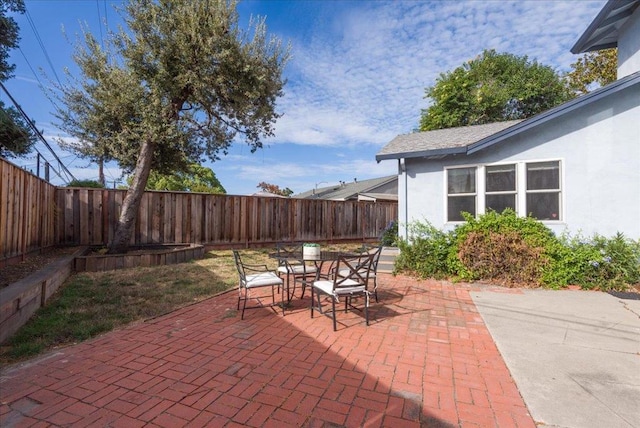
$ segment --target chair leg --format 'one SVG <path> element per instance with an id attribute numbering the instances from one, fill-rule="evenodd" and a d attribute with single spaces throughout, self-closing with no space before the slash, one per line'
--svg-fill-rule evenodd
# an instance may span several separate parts
<path id="1" fill-rule="evenodd" d="M 314 314 L 314 303 L 315 305 L 314 298 L 314 289 L 312 286 L 311 291 L 311 307 L 310 305 L 311 313 L 311 318 L 313 318 Z"/>
<path id="2" fill-rule="evenodd" d="M 245 319 L 244 318 L 244 313 L 246 308 L 246 304 L 248 299 L 248 290 L 245 286 L 244 291 L 244 298 L 242 311 L 241 316 L 241 320 Z"/>
<path id="3" fill-rule="evenodd" d="M 369 326 L 369 315 L 368 311 L 369 305 L 369 295 L 366 291 L 365 294 L 365 314 L 366 326 Z"/>
<path id="4" fill-rule="evenodd" d="M 378 284 L 377 283 L 377 278 L 378 277 L 374 278 L 374 294 L 376 302 L 379 302 L 378 298 L 377 289 Z"/>
<path id="5" fill-rule="evenodd" d="M 331 297 L 332 303 L 332 310 L 333 326 L 333 330 L 336 331 L 337 331 L 336 312 L 335 298 L 333 297 Z"/>

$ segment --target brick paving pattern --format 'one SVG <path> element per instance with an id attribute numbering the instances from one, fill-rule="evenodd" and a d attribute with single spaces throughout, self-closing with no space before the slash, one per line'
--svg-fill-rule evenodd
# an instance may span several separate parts
<path id="1" fill-rule="evenodd" d="M 126 427 L 300 427 L 536 427 L 508 370 L 469 295 L 471 286 L 382 274 L 379 279 L 379 304 L 372 298 L 371 325 L 366 328 L 362 314 L 356 311 L 338 313 L 338 331 L 333 333 L 331 319 L 320 316 L 310 318 L 308 291 L 284 317 L 269 308 L 248 310 L 242 322 L 236 310 L 237 292 L 230 292 L 153 319 L 50 354 L 21 365 L 5 368 L 0 375 L 0 427 L 93 426 Z"/>

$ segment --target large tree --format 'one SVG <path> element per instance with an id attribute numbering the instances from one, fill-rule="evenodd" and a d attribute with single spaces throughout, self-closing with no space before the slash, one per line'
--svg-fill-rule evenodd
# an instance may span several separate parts
<path id="1" fill-rule="evenodd" d="M 31 127 L 14 107 L 7 107 L 0 100 L 0 157 L 11 157 L 22 156 L 30 152 L 32 147 L 36 140 L 35 135 Z M 25 13 L 25 8 L 23 0 L 0 0 L 0 82 L 4 82 L 13 76 L 16 64 L 10 64 L 8 60 L 10 50 L 18 47 L 19 39 L 19 28 L 14 19 L 8 16 L 8 12 Z"/>
<path id="2" fill-rule="evenodd" d="M 597 87 L 605 86 L 617 79 L 617 48 L 612 48 L 594 52 L 587 52 L 571 65 L 571 71 L 567 75 L 567 79 L 569 87 L 578 94 L 584 94 Z"/>
<path id="3" fill-rule="evenodd" d="M 215 161 L 239 136 L 248 143 L 253 151 L 262 146 L 262 138 L 273 135 L 273 126 L 279 115 L 275 109 L 276 99 L 281 96 L 284 83 L 281 73 L 290 53 L 278 39 L 267 36 L 264 20 L 251 21 L 246 31 L 239 27 L 235 0 L 194 1 L 190 0 L 130 0 L 125 9 L 125 19 L 128 29 L 111 35 L 105 49 L 89 32 L 85 32 L 83 43 L 78 44 L 75 60 L 82 72 L 82 77 L 61 88 L 62 107 L 56 113 L 64 130 L 86 144 L 85 155 L 116 159 L 125 172 L 133 172 L 133 179 L 124 201 L 115 235 L 108 248 L 111 253 L 126 252 L 144 189 L 151 170 L 162 174 L 187 170 L 190 164 L 199 163 L 205 155 Z"/>
<path id="4" fill-rule="evenodd" d="M 419 129 L 422 131 L 526 118 L 558 105 L 570 99 L 572 95 L 563 82 L 561 76 L 550 67 L 530 60 L 525 56 L 518 56 L 507 53 L 498 53 L 494 50 L 485 50 L 480 56 L 463 64 L 452 71 L 441 73 L 437 79 L 435 85 L 426 89 L 426 97 L 432 101 L 431 105 L 422 111 Z"/>

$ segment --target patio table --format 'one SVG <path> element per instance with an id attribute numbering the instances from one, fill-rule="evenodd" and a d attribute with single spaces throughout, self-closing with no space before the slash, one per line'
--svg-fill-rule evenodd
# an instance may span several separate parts
<path id="1" fill-rule="evenodd" d="M 321 251 L 317 257 L 313 256 L 303 255 L 302 251 L 297 252 L 281 253 L 268 253 L 270 258 L 276 259 L 280 262 L 293 261 L 305 261 L 313 262 L 316 268 L 316 274 L 314 280 L 318 281 L 321 277 L 325 262 L 335 262 L 341 256 L 357 256 L 356 253 L 336 251 Z M 290 293 L 288 280 L 287 282 L 287 302 L 290 302 L 293 296 Z M 295 283 L 294 285 L 294 291 L 295 289 Z"/>

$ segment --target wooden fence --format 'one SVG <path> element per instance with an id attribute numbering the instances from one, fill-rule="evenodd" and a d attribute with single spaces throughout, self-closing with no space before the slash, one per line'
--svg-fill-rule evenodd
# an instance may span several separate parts
<path id="1" fill-rule="evenodd" d="M 192 243 L 215 247 L 252 247 L 269 246 L 282 241 L 316 241 L 320 242 L 365 241 L 377 239 L 389 222 L 397 219 L 397 202 L 377 202 L 337 201 L 202 194 L 182 192 L 145 192 L 131 241 L 131 245 L 175 243 Z M 0 158 L 0 267 L 30 253 L 56 245 L 106 245 L 112 240 L 126 190 L 75 188 L 58 188 Z"/>
<path id="2" fill-rule="evenodd" d="M 56 187 L 28 172 L 0 158 L 0 268 L 13 259 L 20 258 L 27 254 L 53 245 L 57 243 L 55 227 L 56 214 L 55 199 Z"/>
<path id="3" fill-rule="evenodd" d="M 223 247 L 252 247 L 267 246 L 282 241 L 318 241 L 331 242 L 378 239 L 389 222 L 397 219 L 397 202 L 375 202 L 337 201 L 202 194 L 182 192 L 165 192 L 151 191 L 144 194 L 131 241 L 132 245 L 171 243 L 192 243 Z M 57 243 L 70 245 L 106 245 L 113 237 L 118 217 L 126 192 L 121 190 L 75 188 L 58 188 L 56 194 L 56 203 L 59 212 L 56 221 Z"/>

